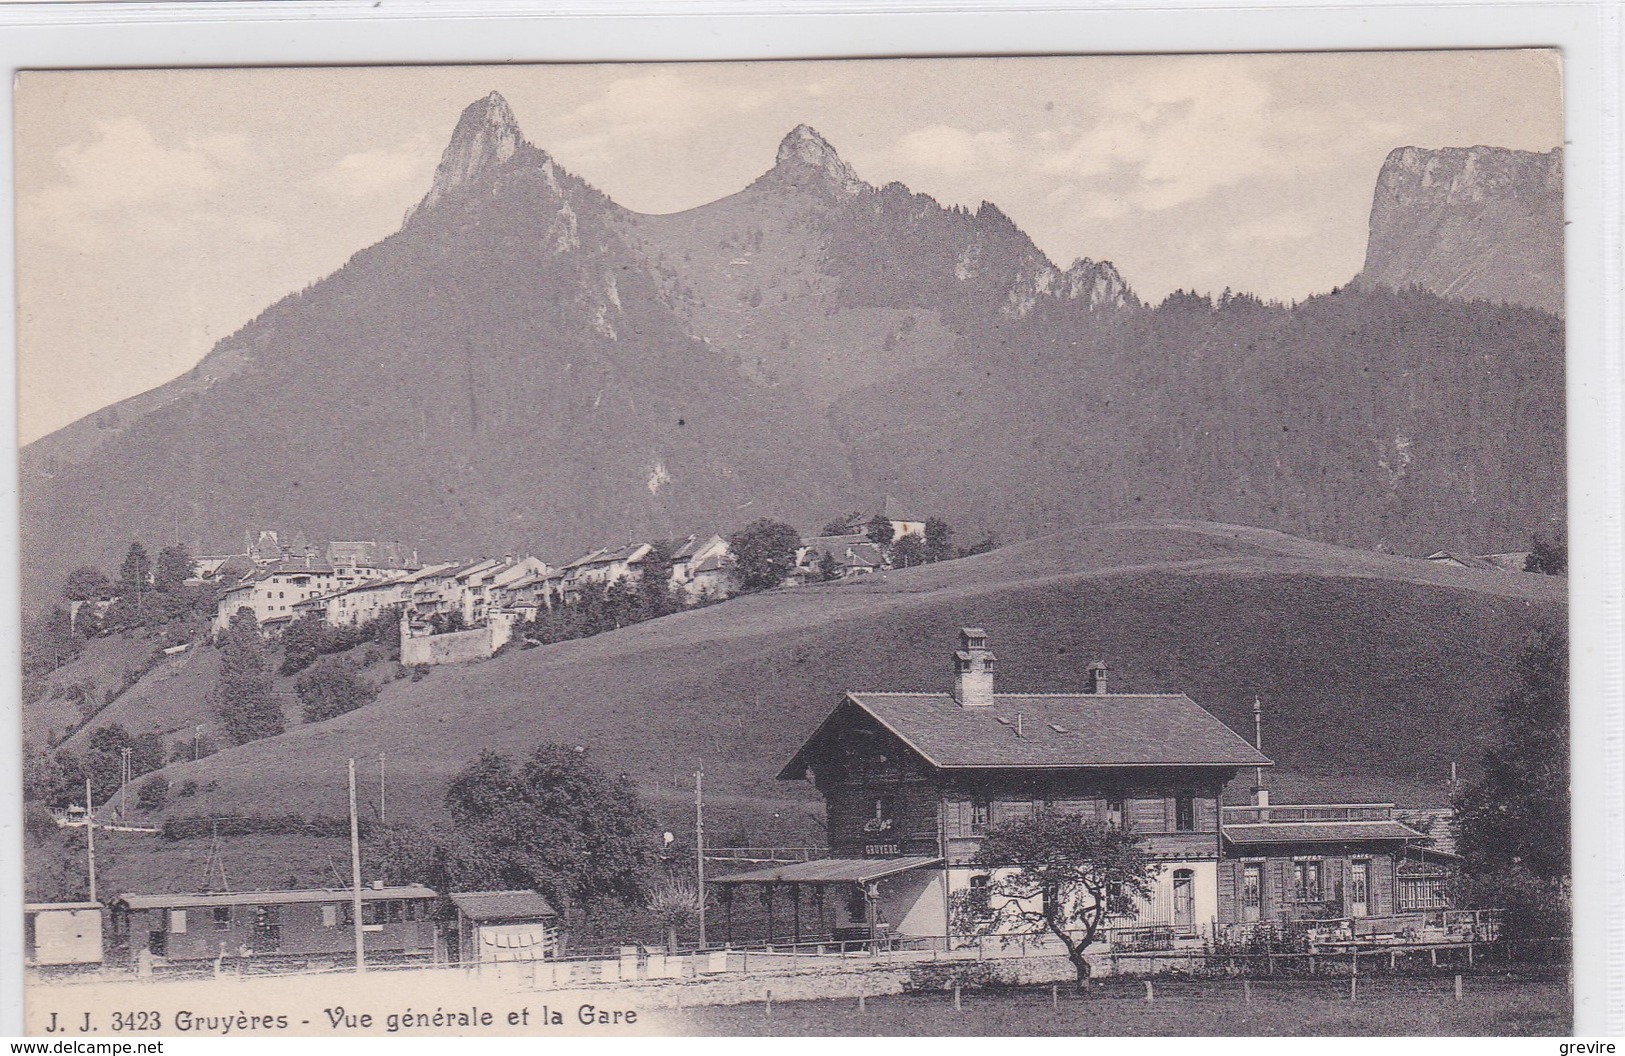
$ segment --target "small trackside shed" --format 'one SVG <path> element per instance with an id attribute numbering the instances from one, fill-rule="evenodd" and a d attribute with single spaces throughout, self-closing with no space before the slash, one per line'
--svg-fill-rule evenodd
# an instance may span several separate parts
<path id="1" fill-rule="evenodd" d="M 101 963 L 103 959 L 103 906 L 98 902 L 70 902 L 66 903 L 29 903 L 25 905 L 25 964 L 31 966 L 51 966 Z"/>
<path id="2" fill-rule="evenodd" d="M 133 958 L 141 950 L 171 961 L 260 956 L 344 955 L 354 951 L 353 892 L 343 889 L 318 889 L 170 894 L 122 894 L 114 903 L 114 936 Z M 375 954 L 432 956 L 435 949 L 437 892 L 418 884 L 392 887 L 378 885 L 361 889 L 364 951 Z"/>
<path id="3" fill-rule="evenodd" d="M 458 959 L 464 963 L 541 960 L 556 956 L 558 942 L 557 913 L 544 896 L 532 890 L 508 890 L 485 892 L 463 892 L 450 895 L 457 917 Z"/>

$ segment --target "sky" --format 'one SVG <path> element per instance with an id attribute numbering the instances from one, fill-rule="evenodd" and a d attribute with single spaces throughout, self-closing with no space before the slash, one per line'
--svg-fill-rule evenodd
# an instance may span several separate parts
<path id="1" fill-rule="evenodd" d="M 1361 268 L 1372 192 L 1383 160 L 1393 148 L 1489 145 L 1544 152 L 1562 144 L 1561 59 L 1553 50 L 1200 56 L 1144 56 L 673 64 L 34 72 L 21 74 L 15 98 L 20 442 L 26 442 L 181 374 L 271 303 L 332 273 L 357 251 L 391 234 L 424 192 L 462 108 L 495 89 L 507 98 L 526 138 L 625 207 L 652 214 L 682 211 L 736 192 L 772 165 L 779 140 L 798 123 L 812 124 L 871 185 L 898 181 L 945 204 L 997 203 L 1060 268 L 1080 257 L 1112 261 L 1142 299 L 1157 301 L 1175 288 L 1248 291 L 1268 299 L 1297 300 L 1344 283 Z"/>

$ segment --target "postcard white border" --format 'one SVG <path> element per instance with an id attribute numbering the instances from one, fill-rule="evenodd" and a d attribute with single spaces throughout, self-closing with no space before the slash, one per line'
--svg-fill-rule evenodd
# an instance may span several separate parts
<path id="1" fill-rule="evenodd" d="M 759 59 L 999 54 L 1230 52 L 1554 46 L 1565 54 L 1569 448 L 1576 926 L 1574 965 L 1577 1035 L 1625 1035 L 1625 707 L 1622 618 L 1621 384 L 1620 129 L 1621 11 L 1614 3 L 1343 3 L 1277 0 L 1242 7 L 1231 3 L 903 3 L 640 0 L 636 4 L 420 0 L 289 0 L 277 3 L 27 3 L 0 6 L 0 65 L 13 72 L 26 68 Z M 20 758 L 16 460 L 0 460 L 0 687 L 0 759 Z M 8 780 L 0 790 L 0 1036 L 20 1032 L 22 896 L 20 787 Z M 14 256 L 0 254 L 0 346 L 11 369 L 0 372 L 0 426 L 16 437 Z M 0 172 L 11 173 L 12 107 L 0 112 Z M 12 195 L 0 205 L 0 239 L 12 243 Z"/>

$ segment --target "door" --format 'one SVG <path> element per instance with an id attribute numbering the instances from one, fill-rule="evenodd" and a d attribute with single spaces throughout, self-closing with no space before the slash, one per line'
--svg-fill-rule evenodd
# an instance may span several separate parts
<path id="1" fill-rule="evenodd" d="M 1262 882 L 1262 863 L 1246 863 L 1243 870 L 1242 889 L 1242 921 L 1247 922 L 1258 922 L 1261 918 Z"/>
<path id="2" fill-rule="evenodd" d="M 1362 860 L 1351 862 L 1351 871 L 1349 887 L 1349 916 L 1354 917 L 1363 917 L 1368 914 L 1369 862 Z"/>
<path id="3" fill-rule="evenodd" d="M 1174 927 L 1177 934 L 1187 935 L 1195 933 L 1194 872 L 1185 868 L 1174 871 L 1173 890 Z"/>
<path id="4" fill-rule="evenodd" d="M 281 917 L 279 904 L 254 907 L 250 944 L 251 950 L 257 954 L 269 954 L 279 952 L 281 945 Z"/>

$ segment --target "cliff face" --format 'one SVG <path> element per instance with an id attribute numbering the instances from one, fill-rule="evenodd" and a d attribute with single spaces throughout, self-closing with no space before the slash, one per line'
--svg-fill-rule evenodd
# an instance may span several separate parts
<path id="1" fill-rule="evenodd" d="M 1373 200 L 1365 264 L 1355 283 L 1395 288 L 1417 285 L 1443 297 L 1511 303 L 1561 314 L 1563 306 L 1563 152 L 1536 153 L 1479 146 L 1430 150 L 1414 147 L 1398 148 L 1389 155 L 1379 175 Z"/>

